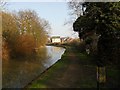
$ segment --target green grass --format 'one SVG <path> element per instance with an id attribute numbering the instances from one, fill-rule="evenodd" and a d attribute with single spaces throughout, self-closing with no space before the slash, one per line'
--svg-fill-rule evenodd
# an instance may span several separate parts
<path id="1" fill-rule="evenodd" d="M 120 74 L 120 70 L 108 70 L 108 71 L 107 75 L 111 77 L 115 77 L 116 75 Z"/>
<path id="2" fill-rule="evenodd" d="M 65 55 L 64 53 L 62 59 L 64 60 L 59 60 L 57 63 L 52 66 L 52 68 L 50 68 L 47 72 L 46 74 L 46 72 L 42 75 L 41 76 L 39 79 L 40 80 L 35 81 L 32 85 L 29 86 L 29 88 L 47 88 L 46 84 L 46 80 L 47 82 L 50 78 L 51 80 L 51 76 L 54 77 L 56 70 L 57 70 L 61 71 L 60 70 L 64 71 L 64 67 L 68 66 L 67 65 L 66 63 L 69 63 L 67 60 L 66 54 L 67 56 L 66 52 Z M 53 72 L 54 72 L 54 73 L 53 74 Z M 57 74 L 57 73 L 56 72 L 56 74 Z"/>
<path id="3" fill-rule="evenodd" d="M 53 83 L 55 78 L 54 77 L 58 76 L 59 78 L 60 74 L 59 72 L 65 72 L 65 68 L 67 68 L 69 64 L 69 60 L 68 59 L 70 55 L 70 52 L 74 52 L 74 54 L 75 54 L 78 59 L 79 57 L 79 62 L 78 62 L 80 66 L 81 70 L 85 71 L 84 72 L 80 71 L 81 75 L 80 82 L 78 79 L 75 84 L 79 86 L 77 87 L 86 88 L 95 88 L 97 86 L 96 79 L 96 64 L 93 62 L 95 62 L 93 58 L 94 57 L 90 57 L 92 56 L 85 54 L 87 53 L 81 53 L 73 47 L 72 48 L 70 47 L 66 47 L 67 50 L 66 50 L 61 59 L 48 70 L 42 75 L 41 75 L 39 79 L 34 82 L 30 85 L 29 84 L 28 88 L 48 88 L 50 83 L 53 79 Z M 114 87 L 119 85 L 118 78 L 119 80 L 120 70 L 116 70 L 116 68 L 108 67 L 106 67 L 107 79 L 105 88 L 106 87 Z M 56 81 L 55 83 L 57 83 Z"/>
<path id="4" fill-rule="evenodd" d="M 78 57 L 80 59 L 80 63 L 83 62 L 84 64 L 87 63 L 88 58 L 90 57 L 84 54 L 80 53 L 76 50 L 75 49 L 74 47 L 70 48 L 72 47 L 66 47 L 67 49 L 63 55 L 61 60 L 60 60 L 55 64 L 51 67 L 53 68 L 51 68 L 46 72 L 42 75 L 41 75 L 39 79 L 34 82 L 30 85 L 29 84 L 29 88 L 47 88 L 48 83 L 46 83 L 51 81 L 49 80 L 53 77 L 55 77 L 55 75 L 56 75 L 60 76 L 58 75 L 59 73 L 60 72 L 65 72 L 65 68 L 67 68 L 69 63 L 69 60 L 68 59 L 70 55 L 70 52 L 74 52 L 77 58 Z M 81 81 L 79 81 L 75 84 L 82 87 L 89 87 L 87 88 L 91 87 L 95 87 L 95 83 L 97 83 L 92 81 L 94 80 L 90 80 L 90 78 L 86 76 L 86 78 L 82 78 L 81 77 Z M 82 67 L 80 68 L 86 69 L 86 67 Z M 96 69 L 93 67 L 92 67 L 92 68 Z M 59 71 L 59 72 L 55 72 L 58 71 Z M 86 73 L 87 76 L 87 71 Z M 86 70 L 88 71 L 90 70 Z M 84 73 L 83 76 L 84 77 Z M 94 77 L 93 75 L 92 77 Z M 94 83 L 91 83 L 92 82 Z"/>

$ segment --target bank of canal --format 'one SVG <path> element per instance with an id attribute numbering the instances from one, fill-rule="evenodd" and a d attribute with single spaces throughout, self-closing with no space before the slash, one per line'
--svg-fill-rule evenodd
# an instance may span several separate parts
<path id="1" fill-rule="evenodd" d="M 58 61 L 61 57 L 62 54 L 64 53 L 65 49 L 61 47 L 48 46 L 46 47 L 41 48 L 38 55 L 37 56 L 33 58 L 34 57 L 23 58 L 10 60 L 2 61 L 2 88 L 22 88 L 26 86 L 26 85 L 37 77 L 48 68 Z"/>
<path id="2" fill-rule="evenodd" d="M 56 63 L 49 69 L 40 76 L 30 84 L 24 88 L 26 88 L 59 88 L 92 88 L 97 89 L 97 83 L 96 66 L 95 59 L 92 57 L 84 53 L 80 53 L 76 48 L 72 47 L 66 47 L 66 51 L 65 52 L 62 56 L 61 60 L 60 60 Z M 119 88 L 120 84 L 119 82 L 120 70 L 114 67 L 117 67 L 113 65 L 109 65 L 107 66 L 106 67 L 106 82 L 103 86 L 102 88 L 109 88 L 107 89 L 114 88 Z"/>
<path id="3" fill-rule="evenodd" d="M 67 47 L 65 52 L 62 56 L 61 60 L 60 60 L 55 64 L 48 70 L 39 77 L 34 81 L 26 87 L 24 88 L 92 88 L 90 87 L 95 88 L 97 86 L 96 83 L 96 68 L 95 64 L 91 63 L 92 62 L 90 58 L 88 59 L 89 56 L 84 55 L 86 54 L 79 53 L 76 49 L 71 47 Z"/>

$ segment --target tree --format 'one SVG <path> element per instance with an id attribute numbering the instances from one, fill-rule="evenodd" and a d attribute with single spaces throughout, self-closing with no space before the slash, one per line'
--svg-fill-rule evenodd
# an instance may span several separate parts
<path id="1" fill-rule="evenodd" d="M 19 55 L 31 55 L 33 52 L 35 48 L 39 48 L 40 46 L 44 46 L 46 44 L 47 40 L 47 33 L 48 35 L 47 29 L 49 29 L 49 25 L 48 21 L 44 20 L 45 19 L 41 19 L 36 15 L 38 14 L 34 11 L 28 10 L 24 10 L 26 11 L 20 11 L 15 13 L 3 12 L 2 13 L 2 18 L 3 16 L 2 21 L 2 36 L 3 40 L 7 43 L 11 56 L 14 56 L 12 57 Z"/>
<path id="2" fill-rule="evenodd" d="M 47 40 L 47 34 L 46 30 L 48 29 L 49 25 L 48 21 L 45 20 L 40 18 L 41 17 L 38 17 L 36 12 L 34 11 L 28 10 L 24 10 L 26 11 L 19 11 L 18 14 L 17 19 L 18 23 L 17 23 L 19 27 L 21 35 L 22 34 L 28 33 L 33 35 L 36 41 L 37 48 L 38 47 L 42 45 L 46 45 L 45 44 Z"/>
<path id="3" fill-rule="evenodd" d="M 81 17 L 79 16 L 83 15 L 83 9 L 84 11 L 82 4 L 84 2 L 80 2 L 75 0 L 71 0 L 66 4 L 68 4 L 68 8 L 70 11 L 69 15 L 71 16 L 70 19 L 65 22 L 64 25 L 70 24 L 70 25 L 74 23 L 72 22 L 74 22 L 76 18 Z"/>
<path id="4" fill-rule="evenodd" d="M 7 3 L 3 0 L 0 0 L 0 10 L 1 12 L 4 8 L 6 4 Z"/>
<path id="5" fill-rule="evenodd" d="M 68 6 L 71 11 L 70 15 L 75 15 L 77 17 L 81 16 L 82 14 L 83 16 L 83 5 L 82 7 L 83 2 L 79 2 L 75 0 L 72 0 L 68 2 Z"/>
<path id="6" fill-rule="evenodd" d="M 113 55 L 112 51 L 116 52 L 118 56 L 119 54 L 120 54 L 118 50 L 120 50 L 119 44 L 120 40 L 120 9 L 120 2 L 100 2 L 102 3 L 94 2 L 87 2 L 83 3 L 84 10 L 84 14 L 82 16 L 78 17 L 76 21 L 75 21 L 73 25 L 74 31 L 77 31 L 79 33 L 79 37 L 81 38 L 85 38 L 93 34 L 97 34 L 99 38 L 97 44 L 99 57 L 103 64 L 105 61 L 105 60 L 109 61 L 114 61 L 113 58 L 115 59 L 114 56 L 112 58 L 108 58 L 112 55 Z M 118 57 L 117 57 L 116 61 L 118 62 Z M 110 53 L 108 55 L 108 52 L 112 52 Z"/>
<path id="7" fill-rule="evenodd" d="M 6 12 L 2 12 L 2 36 L 5 41 L 9 43 L 9 45 L 12 45 L 10 47 L 14 46 L 15 42 L 15 39 L 17 39 L 17 37 L 19 34 L 17 27 L 16 22 L 13 16 L 13 14 Z"/>
<path id="8" fill-rule="evenodd" d="M 16 43 L 14 47 L 14 50 L 16 51 L 14 51 L 16 55 L 17 56 L 21 57 L 22 56 L 29 56 L 33 54 L 33 50 L 34 50 L 36 46 L 35 45 L 35 41 L 33 36 L 29 34 L 22 34 L 24 35 L 20 35 L 18 38 L 18 42 L 17 40 Z"/>

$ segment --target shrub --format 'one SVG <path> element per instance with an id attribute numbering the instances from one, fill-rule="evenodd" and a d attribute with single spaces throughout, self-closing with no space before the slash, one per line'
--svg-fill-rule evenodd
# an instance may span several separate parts
<path id="1" fill-rule="evenodd" d="M 80 39 L 74 39 L 70 42 L 68 43 L 72 46 L 79 46 L 80 42 Z"/>
<path id="2" fill-rule="evenodd" d="M 10 49 L 8 47 L 7 41 L 6 43 L 4 39 L 2 42 L 2 60 L 8 60 L 10 57 L 10 53 L 9 55 Z"/>
<path id="3" fill-rule="evenodd" d="M 86 45 L 84 41 L 81 41 L 78 47 L 80 52 L 85 52 L 86 48 Z"/>
<path id="4" fill-rule="evenodd" d="M 15 53 L 18 55 L 24 55 L 22 56 L 31 55 L 32 54 L 34 49 L 36 45 L 34 44 L 36 44 L 35 41 L 34 37 L 33 36 L 28 34 L 23 34 L 25 35 L 21 35 L 18 37 L 18 41 L 17 39 L 14 49 L 15 47 Z"/>

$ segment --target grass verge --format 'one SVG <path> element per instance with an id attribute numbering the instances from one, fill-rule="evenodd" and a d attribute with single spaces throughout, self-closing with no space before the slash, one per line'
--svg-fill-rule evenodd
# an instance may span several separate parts
<path id="1" fill-rule="evenodd" d="M 61 60 L 60 60 L 56 63 L 49 69 L 44 73 L 36 80 L 32 82 L 32 83 L 27 86 L 27 88 L 65 88 L 63 87 L 72 88 L 97 88 L 96 71 L 96 67 L 95 60 L 90 56 L 84 53 L 81 53 L 73 47 L 70 47 L 62 46 L 66 48 L 66 50 L 64 54 L 62 56 Z M 101 87 L 110 88 L 115 88 L 119 86 L 120 85 L 119 83 L 120 77 L 119 79 L 120 71 L 115 68 L 109 67 L 107 65 L 106 69 L 106 72 L 107 78 L 106 82 L 103 87 L 102 85 Z M 71 75 L 73 75 L 71 79 L 70 77 L 71 80 L 65 81 L 66 79 L 62 77 L 65 76 L 68 68 L 72 67 L 73 70 L 75 65 L 79 65 L 77 66 L 79 67 L 74 70 L 77 72 L 73 72 L 67 73 L 68 77 Z M 74 59 L 80 59 L 75 61 L 77 62 L 71 62 L 73 61 L 72 58 L 74 52 Z M 75 74 L 78 74 L 77 77 L 80 77 L 74 81 L 74 77 L 76 77 L 77 76 Z M 76 73 L 74 74 L 72 73 Z"/>

